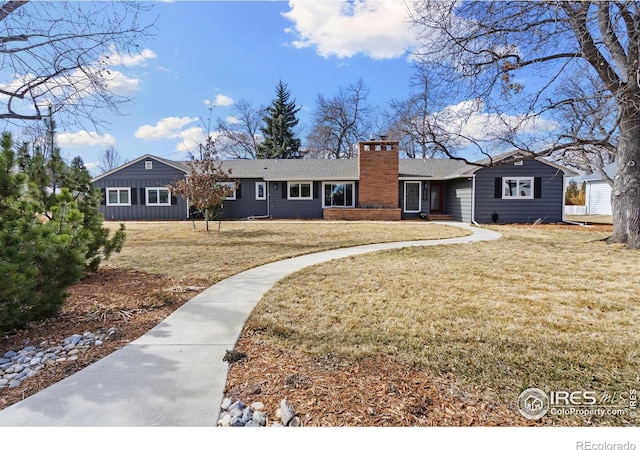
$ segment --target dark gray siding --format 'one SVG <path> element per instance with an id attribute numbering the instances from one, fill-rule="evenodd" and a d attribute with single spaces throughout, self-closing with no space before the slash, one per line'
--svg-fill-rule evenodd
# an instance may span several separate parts
<path id="1" fill-rule="evenodd" d="M 267 200 L 256 200 L 256 183 L 264 180 L 258 179 L 243 179 L 238 181 L 236 192 L 236 200 L 226 200 L 223 207 L 223 218 L 230 219 L 241 219 L 250 217 L 267 216 Z"/>
<path id="2" fill-rule="evenodd" d="M 470 223 L 472 219 L 471 215 L 472 207 L 472 180 L 466 178 L 447 181 L 445 184 L 444 201 L 446 213 L 452 216 L 453 220 Z"/>
<path id="3" fill-rule="evenodd" d="M 541 162 L 533 160 L 527 160 L 520 166 L 516 166 L 512 163 L 494 167 L 483 168 L 476 172 L 475 203 L 475 220 L 479 223 L 492 223 L 492 212 L 497 212 L 499 216 L 499 223 L 531 223 L 540 218 L 545 222 L 558 222 L 562 220 L 563 200 L 563 183 L 564 175 L 562 171 Z M 506 176 L 521 177 L 539 177 L 540 185 L 540 198 L 528 199 L 508 199 L 496 198 L 495 187 L 495 179 Z"/>
<path id="4" fill-rule="evenodd" d="M 187 218 L 187 202 L 180 196 L 173 201 L 171 206 L 147 206 L 140 201 L 144 196 L 144 187 L 165 187 L 184 177 L 184 172 L 153 159 L 142 160 L 94 182 L 95 187 L 102 190 L 104 197 L 104 189 L 108 187 L 131 187 L 132 198 L 136 204 L 129 206 L 111 206 L 101 205 L 100 210 L 106 220 L 124 221 L 131 220 L 181 220 Z M 145 169 L 145 161 L 152 161 L 152 169 Z"/>
<path id="5" fill-rule="evenodd" d="M 315 181 L 313 184 L 313 199 L 307 200 L 287 200 L 287 182 L 268 182 L 268 188 L 271 215 L 273 219 L 318 219 L 323 217 L 322 209 L 321 188 L 321 182 Z"/>

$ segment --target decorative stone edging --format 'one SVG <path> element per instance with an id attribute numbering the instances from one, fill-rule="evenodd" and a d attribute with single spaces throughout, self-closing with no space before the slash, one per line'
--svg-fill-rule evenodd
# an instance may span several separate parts
<path id="1" fill-rule="evenodd" d="M 264 404 L 260 402 L 255 402 L 250 405 L 246 405 L 240 400 L 233 401 L 231 398 L 225 398 L 222 403 L 220 417 L 218 421 L 218 426 L 227 427 L 264 427 L 268 426 L 275 427 L 302 427 L 301 419 L 297 416 L 293 407 L 288 403 L 286 399 L 282 400 L 280 405 L 275 414 L 277 420 L 271 422 L 264 410 Z"/>
<path id="2" fill-rule="evenodd" d="M 118 332 L 114 327 L 105 332 L 85 332 L 81 335 L 75 334 L 66 338 L 58 345 L 52 345 L 47 341 L 42 342 L 37 346 L 26 346 L 19 350 L 8 350 L 0 359 L 0 390 L 18 387 L 22 381 L 35 375 L 42 369 L 60 363 L 77 360 L 78 354 L 92 347 L 101 346 L 105 340 L 113 337 Z"/>

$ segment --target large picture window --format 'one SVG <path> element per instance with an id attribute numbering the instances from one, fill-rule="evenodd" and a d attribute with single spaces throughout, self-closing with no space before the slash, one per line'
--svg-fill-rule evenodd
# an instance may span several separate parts
<path id="1" fill-rule="evenodd" d="M 504 177 L 503 180 L 502 199 L 534 199 L 534 177 Z"/>
<path id="2" fill-rule="evenodd" d="M 354 207 L 354 184 L 350 182 L 339 182 L 335 183 L 323 183 L 323 207 Z"/>
<path id="3" fill-rule="evenodd" d="M 130 188 L 106 188 L 106 206 L 131 206 L 130 193 Z"/>
<path id="4" fill-rule="evenodd" d="M 166 188 L 146 188 L 146 206 L 171 206 L 171 200 L 169 190 Z"/>
<path id="5" fill-rule="evenodd" d="M 312 182 L 288 182 L 288 199 L 293 200 L 309 200 L 313 198 Z"/>

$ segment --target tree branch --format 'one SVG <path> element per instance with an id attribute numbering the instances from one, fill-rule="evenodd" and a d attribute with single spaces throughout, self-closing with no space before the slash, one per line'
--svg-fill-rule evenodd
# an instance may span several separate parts
<path id="1" fill-rule="evenodd" d="M 21 0 L 19 1 L 8 1 L 0 6 L 0 22 L 4 20 L 11 14 L 19 8 L 25 5 L 29 0 Z"/>

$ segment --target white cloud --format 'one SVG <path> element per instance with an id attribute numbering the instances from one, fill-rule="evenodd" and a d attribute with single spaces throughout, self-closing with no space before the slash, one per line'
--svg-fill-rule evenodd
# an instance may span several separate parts
<path id="1" fill-rule="evenodd" d="M 193 152 L 197 150 L 200 144 L 203 144 L 206 140 L 206 135 L 203 129 L 199 127 L 191 127 L 182 131 L 178 137 L 180 141 L 175 148 L 179 152 Z M 209 133 L 215 139 L 218 133 Z"/>
<path id="2" fill-rule="evenodd" d="M 100 163 L 98 162 L 88 162 L 84 164 L 86 165 L 85 166 L 88 171 L 92 173 L 95 171 L 97 171 L 99 169 Z"/>
<path id="3" fill-rule="evenodd" d="M 519 115 L 501 114 L 484 111 L 482 102 L 478 100 L 470 100 L 451 105 L 432 115 L 439 127 L 446 133 L 454 135 L 464 136 L 477 141 L 488 141 L 507 132 L 511 129 L 518 129 L 518 134 L 532 134 L 550 130 L 556 127 L 555 122 L 538 117 L 534 118 Z M 468 143 L 468 141 L 453 137 L 454 142 L 459 140 L 458 144 Z"/>
<path id="4" fill-rule="evenodd" d="M 154 125 L 142 125 L 135 133 L 135 137 L 148 140 L 174 139 L 178 141 L 176 145 L 176 151 L 181 152 L 191 152 L 197 150 L 199 145 L 206 141 L 206 134 L 202 127 L 196 126 L 188 126 L 201 119 L 192 117 L 168 117 L 160 120 Z"/>
<path id="5" fill-rule="evenodd" d="M 198 127 L 191 127 L 182 131 L 181 131 L 178 137 L 180 141 L 176 146 L 176 150 L 180 152 L 188 152 L 193 151 L 198 148 L 199 144 L 204 142 L 206 136 L 202 128 Z"/>
<path id="6" fill-rule="evenodd" d="M 148 61 L 157 57 L 156 53 L 150 49 L 146 48 L 139 53 L 126 55 L 120 54 L 116 51 L 115 47 L 110 47 L 111 54 L 105 55 L 103 63 L 109 66 L 114 66 L 121 65 L 127 67 L 143 65 Z"/>
<path id="7" fill-rule="evenodd" d="M 103 71 L 103 76 L 106 84 L 110 92 L 114 93 L 121 96 L 130 96 L 137 92 L 141 83 L 141 80 L 137 78 L 129 78 L 121 72 L 113 70 L 110 70 L 105 73 Z"/>
<path id="8" fill-rule="evenodd" d="M 231 124 L 236 125 L 241 123 L 241 121 L 238 117 L 234 116 L 229 116 L 224 120 L 228 123 Z"/>
<path id="9" fill-rule="evenodd" d="M 160 120 L 154 125 L 142 125 L 135 133 L 135 137 L 142 139 L 152 140 L 165 139 L 172 139 L 179 138 L 184 131 L 183 128 L 188 125 L 199 120 L 198 118 L 190 117 L 168 117 Z"/>
<path id="10" fill-rule="evenodd" d="M 217 94 L 214 101 L 208 100 L 204 100 L 204 104 L 208 106 L 230 106 L 234 104 L 234 100 L 230 97 L 222 94 Z"/>
<path id="11" fill-rule="evenodd" d="M 7 91 L 16 92 L 30 83 L 33 87 L 30 92 L 32 97 L 37 99 L 38 104 L 42 107 L 52 103 L 63 101 L 68 104 L 78 104 L 97 93 L 96 84 L 100 83 L 110 92 L 116 95 L 127 97 L 136 93 L 141 85 L 141 80 L 137 78 L 131 78 L 119 71 L 95 66 L 89 66 L 76 69 L 69 73 L 48 80 L 42 84 L 38 84 L 38 79 L 34 74 L 16 75 L 8 82 L 0 82 L 0 88 Z M 26 100 L 13 108 L 19 110 L 24 106 L 32 107 L 31 100 Z"/>
<path id="12" fill-rule="evenodd" d="M 361 53 L 376 59 L 383 59 L 400 57 L 416 44 L 416 34 L 411 30 L 408 18 L 408 2 L 401 0 L 342 0 L 336 1 L 298 0 L 289 0 L 290 11 L 282 14 L 295 25 L 285 30 L 297 36 L 292 45 L 297 48 L 315 47 L 318 54 L 324 57 L 335 56 L 339 58 L 349 57 Z"/>
<path id="13" fill-rule="evenodd" d="M 81 130 L 81 131 L 74 133 L 59 133 L 56 138 L 58 143 L 59 144 L 64 147 L 91 146 L 100 146 L 104 147 L 115 146 L 116 140 L 114 136 L 108 134 L 102 135 L 92 131 Z"/>

